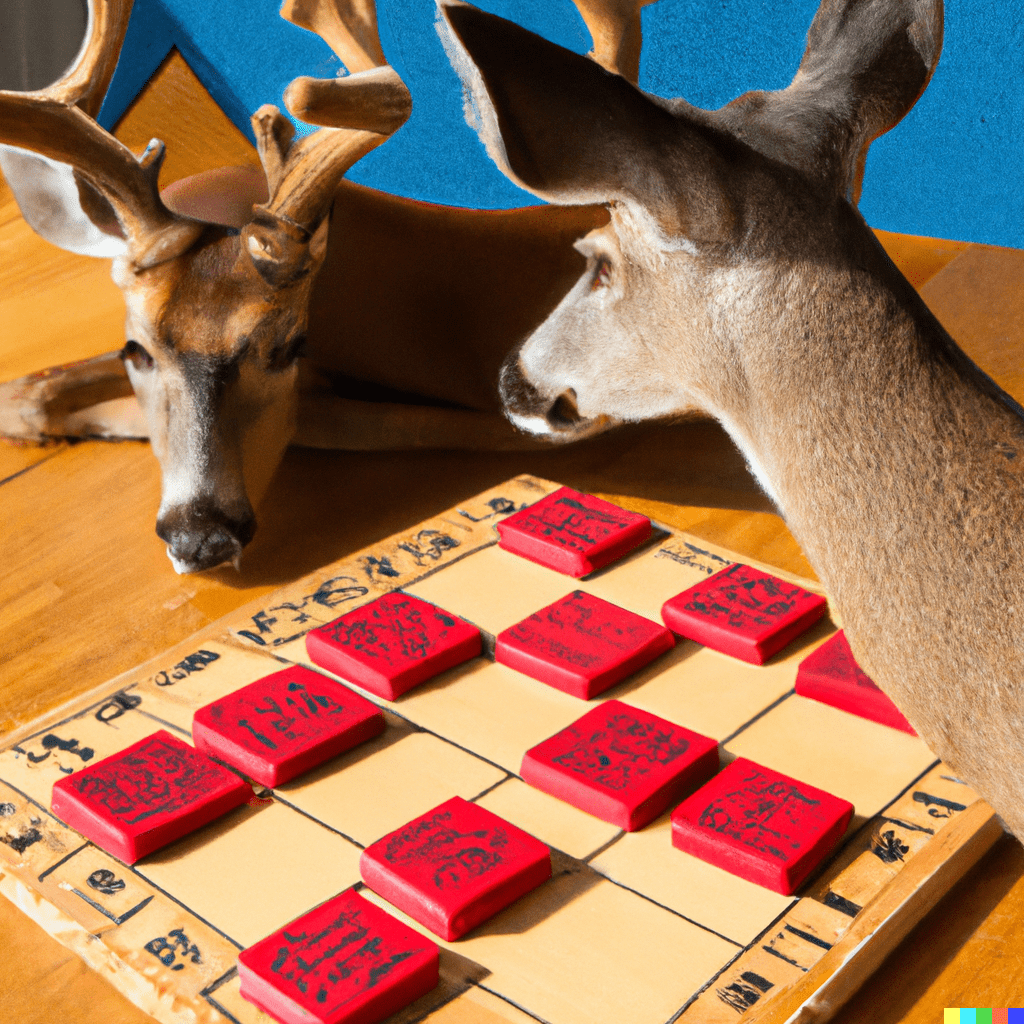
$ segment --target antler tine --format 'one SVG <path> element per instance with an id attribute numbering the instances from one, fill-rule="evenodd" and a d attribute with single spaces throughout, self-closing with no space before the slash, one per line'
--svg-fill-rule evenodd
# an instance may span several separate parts
<path id="1" fill-rule="evenodd" d="M 642 38 L 640 9 L 655 0 L 574 0 L 593 38 L 594 46 L 590 56 L 608 70 L 618 74 L 634 84 L 638 81 Z"/>
<path id="2" fill-rule="evenodd" d="M 321 129 L 315 133 L 300 139 L 289 148 L 285 162 L 275 169 L 276 188 L 271 183 L 271 198 L 264 209 L 280 218 L 313 232 L 329 211 L 336 191 L 347 170 L 364 155 L 386 140 L 388 136 L 380 133 L 353 129 Z M 267 116 L 267 107 L 256 115 Z M 279 116 L 275 108 L 270 109 Z"/>
<path id="3" fill-rule="evenodd" d="M 320 36 L 340 59 L 351 74 L 369 70 L 386 64 L 378 33 L 375 0 L 285 0 L 280 12 L 283 18 Z"/>
<path id="4" fill-rule="evenodd" d="M 285 102 L 294 116 L 325 127 L 293 143 L 290 127 L 275 106 L 263 107 L 252 120 L 272 197 L 264 211 L 311 232 L 329 211 L 335 192 L 346 171 L 365 154 L 381 143 L 405 121 L 411 111 L 410 94 L 395 71 L 386 64 L 378 35 L 374 0 L 287 0 L 280 12 L 285 18 L 320 35 L 353 73 L 343 78 L 323 80 L 305 77 L 296 78 L 285 92 Z"/>
<path id="5" fill-rule="evenodd" d="M 320 79 L 303 76 L 295 79 L 285 91 L 285 105 L 294 116 L 309 123 L 334 128 L 354 128 L 390 135 L 406 121 L 411 111 L 411 96 L 397 73 L 386 64 L 378 33 L 375 0 L 287 0 L 281 10 L 282 17 L 320 35 L 342 61 L 350 73 L 346 78 Z"/>
<path id="6" fill-rule="evenodd" d="M 157 180 L 164 153 L 163 143 L 153 139 L 140 158 L 97 124 L 90 115 L 98 110 L 118 59 L 132 5 L 130 0 L 90 0 L 88 34 L 76 60 L 58 82 L 35 92 L 0 91 L 0 144 L 16 148 L 4 154 L 5 173 L 26 218 L 45 238 L 48 211 L 33 192 L 32 178 L 40 164 L 16 149 L 23 149 L 72 168 L 82 209 L 103 231 L 118 230 L 111 222 L 113 215 L 127 242 L 129 252 L 139 266 L 149 266 L 182 251 L 198 235 L 202 225 L 173 215 L 160 200 Z"/>

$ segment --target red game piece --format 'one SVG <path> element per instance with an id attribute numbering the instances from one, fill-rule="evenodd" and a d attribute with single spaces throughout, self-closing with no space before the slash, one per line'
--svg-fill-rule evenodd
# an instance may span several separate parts
<path id="1" fill-rule="evenodd" d="M 661 614 L 667 626 L 677 633 L 713 649 L 759 666 L 822 618 L 827 608 L 826 598 L 741 563 L 735 563 L 664 603 Z"/>
<path id="2" fill-rule="evenodd" d="M 631 832 L 642 828 L 693 787 L 706 781 L 717 771 L 719 763 L 717 741 L 615 700 L 610 700 L 594 708 L 576 722 L 525 753 L 520 774 L 526 782 L 582 810 Z"/>
<path id="3" fill-rule="evenodd" d="M 435 944 L 352 890 L 346 890 L 238 954 L 238 972 L 242 996 L 284 1024 L 373 1024 L 397 1012 L 435 987 L 439 979 L 439 950 Z"/>
<path id="4" fill-rule="evenodd" d="M 448 942 L 458 938 L 547 880 L 551 874 L 550 851 L 546 845 L 492 812 L 456 796 L 366 848 L 359 859 L 362 879 L 370 888 Z"/>
<path id="5" fill-rule="evenodd" d="M 576 578 L 586 575 L 610 563 L 647 540 L 651 535 L 652 529 L 649 517 L 627 511 L 599 498 L 564 487 L 516 513 L 496 525 L 500 547 L 542 565 Z"/>
<path id="6" fill-rule="evenodd" d="M 479 655 L 482 647 L 480 630 L 451 613 L 411 595 L 396 590 L 306 634 L 306 649 L 315 663 L 385 699 L 391 700 L 441 672 Z"/>
<path id="7" fill-rule="evenodd" d="M 583 591 L 575 591 L 501 632 L 496 639 L 495 656 L 497 661 L 581 699 L 588 699 L 602 692 L 674 646 L 674 639 L 670 631 L 660 624 Z"/>
<path id="8" fill-rule="evenodd" d="M 375 705 L 339 683 L 305 667 L 294 665 L 262 678 L 194 712 L 192 735 L 197 749 L 222 760 L 264 786 L 272 788 L 281 785 L 313 767 L 381 733 L 385 727 L 384 713 Z"/>
<path id="9" fill-rule="evenodd" d="M 796 693 L 884 725 L 915 735 L 914 729 L 896 706 L 857 664 L 842 629 L 800 663 L 795 686 Z"/>
<path id="10" fill-rule="evenodd" d="M 738 758 L 686 800 L 671 814 L 673 846 L 748 880 L 785 895 L 791 895 L 840 840 L 853 814 L 853 805 L 826 792 L 743 758 Z"/>
<path id="11" fill-rule="evenodd" d="M 121 861 L 130 864 L 212 821 L 251 798 L 252 788 L 241 778 L 163 729 L 123 750 L 54 783 L 50 808 L 57 817 Z"/>

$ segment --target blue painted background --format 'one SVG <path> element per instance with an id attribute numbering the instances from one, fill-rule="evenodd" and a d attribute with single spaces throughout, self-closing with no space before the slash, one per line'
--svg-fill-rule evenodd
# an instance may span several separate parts
<path id="1" fill-rule="evenodd" d="M 944 53 L 928 90 L 905 121 L 871 146 L 860 207 L 870 224 L 887 230 L 1024 248 L 1024 114 L 1024 0 L 947 0 Z M 248 117 L 263 102 L 279 103 L 286 84 L 300 73 L 326 77 L 345 73 L 339 61 L 318 38 L 278 18 L 279 0 L 136 0 L 125 49 L 99 119 L 109 128 L 175 45 L 234 123 L 249 135 Z M 414 110 L 409 122 L 390 140 L 361 161 L 348 177 L 387 192 L 453 205 L 500 209 L 537 202 L 497 172 L 463 118 L 461 88 L 436 35 L 434 0 L 379 0 L 381 38 L 385 53 L 412 91 Z M 681 96 L 700 107 L 717 108 L 749 88 L 784 88 L 795 72 L 818 0 L 663 0 L 643 10 L 644 44 L 639 85 L 645 90 L 665 96 Z M 589 34 L 571 0 L 477 0 L 479 7 L 510 18 L 581 54 L 590 48 Z"/>

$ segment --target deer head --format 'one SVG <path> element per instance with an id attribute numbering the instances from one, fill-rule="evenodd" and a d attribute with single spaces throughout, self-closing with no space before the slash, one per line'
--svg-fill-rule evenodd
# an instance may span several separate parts
<path id="1" fill-rule="evenodd" d="M 323 258 L 330 210 L 337 185 L 349 167 L 397 129 L 410 113 L 409 93 L 380 53 L 372 0 L 289 0 L 281 14 L 324 37 L 353 74 L 335 80 L 296 79 L 286 93 L 286 103 L 313 124 L 330 125 L 296 141 L 292 126 L 273 105 L 261 108 L 252 119 L 266 181 L 254 183 L 244 172 L 205 174 L 161 194 L 157 185 L 164 145 L 155 139 L 138 158 L 93 120 L 113 71 L 126 28 L 132 0 L 90 0 L 88 37 L 74 64 L 59 82 L 32 93 L 0 92 L 0 165 L 27 222 L 44 238 L 72 252 L 113 259 L 113 280 L 122 290 L 127 308 L 124 364 L 145 417 L 162 472 L 162 496 L 156 528 L 177 571 L 186 574 L 236 560 L 256 529 L 253 505 L 261 498 L 293 432 L 298 367 L 311 288 Z"/>
<path id="2" fill-rule="evenodd" d="M 750 92 L 715 112 L 644 94 L 629 80 L 507 22 L 455 1 L 443 7 L 453 37 L 449 50 L 474 107 L 478 130 L 493 159 L 508 177 L 546 201 L 561 204 L 606 203 L 612 220 L 576 244 L 589 261 L 587 271 L 553 314 L 505 363 L 500 386 L 508 415 L 520 428 L 556 440 L 571 440 L 619 422 L 701 410 L 730 421 L 721 391 L 742 382 L 728 379 L 740 339 L 752 328 L 746 317 L 761 317 L 756 329 L 772 329 L 761 286 L 808 260 L 828 262 L 838 237 L 850 235 L 868 144 L 903 118 L 929 81 L 941 44 L 941 0 L 824 0 L 810 29 L 806 52 L 791 86 L 779 92 Z M 639 28 L 617 33 L 639 51 Z M 875 245 L 861 225 L 856 245 Z M 621 12 L 631 5 L 605 3 Z"/>

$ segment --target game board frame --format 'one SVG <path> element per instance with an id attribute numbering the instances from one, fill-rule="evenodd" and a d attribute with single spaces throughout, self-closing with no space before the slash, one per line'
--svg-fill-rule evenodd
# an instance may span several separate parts
<path id="1" fill-rule="evenodd" d="M 264 657 L 267 673 L 289 660 L 306 631 L 383 592 L 419 583 L 447 566 L 496 542 L 494 522 L 556 489 L 559 485 L 524 475 L 484 492 L 433 518 L 319 570 L 230 615 L 155 658 L 6 737 L 0 752 L 0 892 L 147 1012 L 166 1024 L 257 1020 L 237 1009 L 235 955 L 240 947 L 142 875 L 110 858 L 64 827 L 41 802 L 8 781 L 12 765 L 32 741 L 65 723 L 92 715 L 102 722 L 138 708 L 144 696 L 160 695 L 177 675 L 186 678 L 210 646 Z M 762 1024 L 828 1020 L 932 906 L 969 870 L 1002 834 L 1001 824 L 988 806 L 937 763 L 850 837 L 842 850 L 771 926 L 743 949 L 671 1018 L 685 1022 Z M 141 898 L 124 900 L 114 911 L 73 886 L 61 873 L 77 856 L 110 864 L 93 872 L 123 875 Z M 477 983 L 458 956 L 442 954 L 442 985 L 399 1017 L 409 1021 L 425 1018 Z M 669 544 L 708 574 L 736 554 L 660 526 L 652 544 Z M 956 794 L 957 800 L 941 798 L 949 816 L 926 839 L 903 812 L 923 790 Z M 744 558 L 748 562 L 821 593 L 818 584 Z M 885 857 L 885 836 L 900 855 Z M 743 1010 L 721 996 L 734 990 Z"/>

